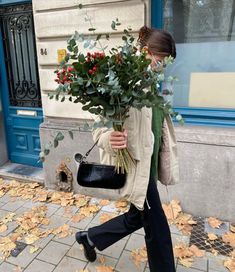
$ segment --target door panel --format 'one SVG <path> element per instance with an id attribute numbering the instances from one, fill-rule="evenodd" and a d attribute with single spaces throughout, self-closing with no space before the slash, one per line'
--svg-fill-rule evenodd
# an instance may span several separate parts
<path id="1" fill-rule="evenodd" d="M 41 105 L 41 98 L 39 81 L 34 30 L 32 8 L 31 4 L 8 6 L 0 7 L 1 25 L 1 29 L 3 45 L 3 50 L 0 54 L 4 55 L 6 75 L 6 80 L 1 82 L 1 90 L 4 102 L 4 109 L 8 147 L 8 151 L 9 159 L 14 162 L 36 166 L 41 166 L 38 163 L 38 156 L 40 149 L 39 126 L 43 119 Z"/>

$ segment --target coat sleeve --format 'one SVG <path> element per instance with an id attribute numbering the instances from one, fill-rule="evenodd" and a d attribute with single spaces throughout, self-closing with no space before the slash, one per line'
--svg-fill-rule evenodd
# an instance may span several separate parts
<path id="1" fill-rule="evenodd" d="M 112 156 L 116 156 L 116 154 L 115 150 L 111 147 L 110 142 L 110 140 L 111 132 L 114 131 L 113 128 L 101 127 L 94 129 L 92 132 L 94 142 L 96 142 L 98 140 L 97 146 L 102 149 L 106 152 Z M 96 122 L 100 120 L 101 119 L 97 117 L 95 120 Z"/>

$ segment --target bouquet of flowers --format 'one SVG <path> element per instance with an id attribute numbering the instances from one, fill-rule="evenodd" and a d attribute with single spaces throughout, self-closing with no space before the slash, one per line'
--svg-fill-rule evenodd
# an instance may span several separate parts
<path id="1" fill-rule="evenodd" d="M 55 93 L 49 94 L 50 98 L 62 101 L 68 98 L 73 103 L 83 103 L 82 109 L 96 115 L 100 116 L 102 121 L 94 124 L 94 127 L 103 126 L 112 126 L 115 131 L 123 131 L 123 125 L 128 115 L 129 109 L 132 107 L 139 110 L 144 107 L 151 107 L 158 106 L 165 107 L 168 111 L 170 107 L 163 103 L 158 94 L 161 82 L 165 80 L 163 70 L 156 69 L 151 69 L 150 65 L 151 61 L 146 57 L 148 52 L 146 50 L 138 51 L 138 44 L 131 33 L 131 27 L 124 30 L 122 38 L 124 44 L 111 49 L 107 55 L 105 52 L 106 47 L 102 46 L 100 39 L 104 37 L 108 40 L 110 35 L 104 34 L 97 35 L 92 39 L 76 32 L 72 38 L 68 40 L 68 53 L 61 65 L 60 69 L 56 70 L 57 77 L 55 80 L 59 85 Z M 129 168 L 135 163 L 127 149 L 117 150 L 116 161 L 116 171 L 127 172 Z M 112 22 L 111 27 L 116 30 L 116 27 L 120 25 L 118 19 Z M 170 57 L 165 59 L 164 64 L 165 66 L 173 62 L 173 58 Z M 92 52 L 82 53 L 81 46 L 86 49 L 93 50 Z M 95 27 L 88 29 L 95 34 Z M 174 81 L 173 76 L 168 81 Z"/>

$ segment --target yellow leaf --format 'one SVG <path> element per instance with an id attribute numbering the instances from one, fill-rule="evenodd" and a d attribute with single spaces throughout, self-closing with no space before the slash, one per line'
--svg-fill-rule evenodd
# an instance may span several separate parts
<path id="1" fill-rule="evenodd" d="M 230 246 L 235 247 L 235 233 L 229 232 L 227 233 L 226 233 L 222 236 L 222 240 L 226 243 L 228 243 Z"/>
<path id="2" fill-rule="evenodd" d="M 89 270 L 87 269 L 83 269 L 79 270 L 79 272 L 89 272 Z M 77 272 L 77 271 L 76 270 L 76 272 Z"/>
<path id="3" fill-rule="evenodd" d="M 179 259 L 179 263 L 188 268 L 192 266 L 193 262 L 193 259 L 191 258 L 186 258 L 182 259 Z"/>
<path id="4" fill-rule="evenodd" d="M 190 248 L 189 247 L 183 244 L 177 244 L 179 245 L 175 245 L 173 249 L 174 251 L 174 256 L 181 259 L 191 257 L 195 254 L 190 250 Z"/>
<path id="5" fill-rule="evenodd" d="M 180 202 L 178 200 L 174 199 L 168 204 L 162 204 L 163 209 L 167 218 L 170 223 L 172 223 L 178 216 L 182 210 L 182 208 L 180 206 Z"/>
<path id="6" fill-rule="evenodd" d="M 134 262 L 134 264 L 138 267 L 140 267 L 140 264 L 147 261 L 147 253 L 145 245 L 144 247 L 134 250 L 131 253 L 131 258 Z"/>
<path id="7" fill-rule="evenodd" d="M 213 228 L 219 228 L 220 226 L 223 222 L 218 219 L 214 217 L 209 217 L 208 220 L 209 225 Z"/>
<path id="8" fill-rule="evenodd" d="M 235 270 L 235 259 L 229 259 L 225 261 L 224 262 L 224 266 L 229 269 L 230 272 L 234 272 Z"/>
<path id="9" fill-rule="evenodd" d="M 203 257 L 205 254 L 205 250 L 201 250 L 195 245 L 191 245 L 189 248 L 192 253 L 193 253 L 195 257 Z"/>
<path id="10" fill-rule="evenodd" d="M 85 218 L 85 216 L 80 214 L 75 214 L 72 218 L 72 222 L 74 223 L 78 223 L 79 222 L 84 218 Z"/>
<path id="11" fill-rule="evenodd" d="M 235 225 L 234 227 L 231 223 L 230 227 L 230 231 L 234 233 L 235 233 Z"/>
<path id="12" fill-rule="evenodd" d="M 105 206 L 110 204 L 110 201 L 105 199 L 103 199 L 99 201 L 99 205 L 101 206 Z"/>
<path id="13" fill-rule="evenodd" d="M 104 213 L 102 214 L 101 214 L 100 218 L 99 216 L 100 223 L 104 223 L 117 216 L 117 214 L 113 213 Z"/>
<path id="14" fill-rule="evenodd" d="M 98 262 L 102 264 L 105 264 L 105 257 L 103 255 L 98 258 Z"/>
<path id="15" fill-rule="evenodd" d="M 4 225 L 0 225 L 0 233 L 4 232 L 8 229 L 7 225 L 3 224 Z"/>
<path id="16" fill-rule="evenodd" d="M 114 272 L 114 268 L 110 266 L 104 266 L 106 265 L 102 266 L 96 266 L 96 271 L 99 272 Z"/>
<path id="17" fill-rule="evenodd" d="M 29 234 L 25 237 L 24 238 L 26 243 L 28 244 L 32 244 L 38 240 L 39 240 L 39 237 L 33 234 Z"/>
<path id="18" fill-rule="evenodd" d="M 216 240 L 217 239 L 218 239 L 217 235 L 216 235 L 213 233 L 208 233 L 208 235 L 207 235 L 209 240 L 212 241 Z"/>
<path id="19" fill-rule="evenodd" d="M 30 247 L 29 253 L 30 252 L 32 254 L 36 252 L 37 250 L 38 252 L 39 247 L 35 247 L 37 246 L 33 247 Z"/>

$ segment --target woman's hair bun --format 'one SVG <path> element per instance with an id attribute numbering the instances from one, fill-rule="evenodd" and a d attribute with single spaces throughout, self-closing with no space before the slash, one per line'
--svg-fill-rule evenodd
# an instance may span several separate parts
<path id="1" fill-rule="evenodd" d="M 152 29 L 146 26 L 144 26 L 140 28 L 139 32 L 139 36 L 138 40 L 140 43 L 141 47 L 143 47 L 147 45 L 147 42 L 150 36 L 151 36 L 152 30 Z"/>

